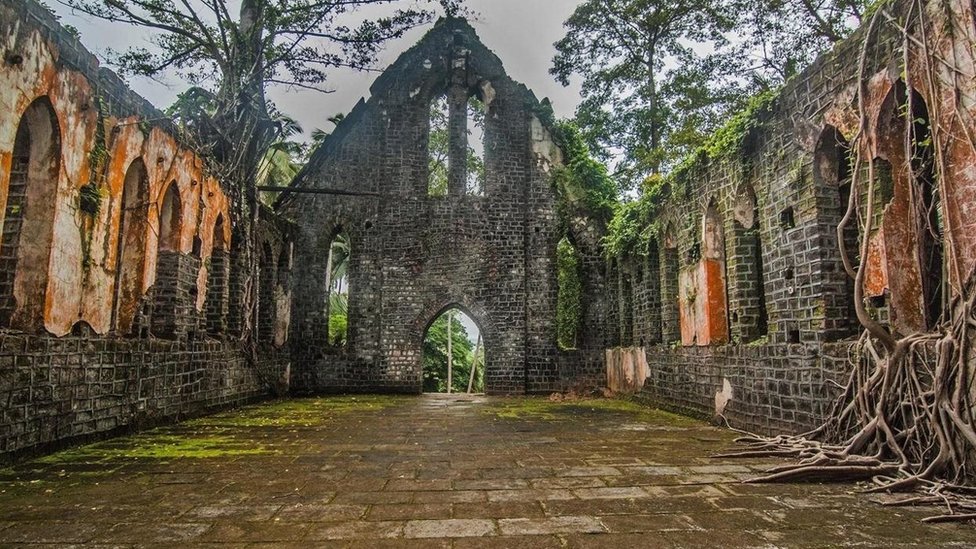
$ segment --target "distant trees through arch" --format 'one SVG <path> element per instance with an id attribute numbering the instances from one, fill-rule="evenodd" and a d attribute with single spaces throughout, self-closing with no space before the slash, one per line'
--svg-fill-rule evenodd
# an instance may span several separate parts
<path id="1" fill-rule="evenodd" d="M 485 389 L 485 347 L 480 328 L 475 321 L 458 307 L 452 307 L 443 311 L 426 329 L 423 342 L 423 391 L 429 393 L 483 393 Z"/>

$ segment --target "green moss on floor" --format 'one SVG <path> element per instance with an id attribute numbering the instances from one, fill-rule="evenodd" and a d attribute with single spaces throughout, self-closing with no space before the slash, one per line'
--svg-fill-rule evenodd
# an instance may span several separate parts
<path id="1" fill-rule="evenodd" d="M 490 403 L 483 412 L 500 418 L 512 420 L 533 419 L 549 421 L 572 420 L 598 413 L 615 412 L 627 416 L 629 421 L 662 424 L 678 427 L 688 427 L 702 425 L 698 420 L 641 405 L 632 401 L 623 399 L 590 399 L 563 401 L 552 401 L 545 397 L 496 400 Z"/>
<path id="2" fill-rule="evenodd" d="M 364 396 L 345 396 L 284 400 L 269 404 L 264 404 L 245 407 L 235 411 L 218 414 L 189 421 L 184 424 L 191 427 L 200 426 L 208 426 L 233 428 L 272 427 L 314 427 L 319 426 L 343 414 L 354 412 L 368 412 L 377 411 L 406 402 L 411 397 L 399 396 L 368 395 Z"/>
<path id="3" fill-rule="evenodd" d="M 0 481 L 29 479 L 33 481 L 67 475 L 77 478 L 94 477 L 111 473 L 119 463 L 131 460 L 151 460 L 165 462 L 183 459 L 206 459 L 275 454 L 283 452 L 278 446 L 288 445 L 289 437 L 270 437 L 271 433 L 284 429 L 290 432 L 303 427 L 317 427 L 350 413 L 376 412 L 404 402 L 410 397 L 396 396 L 340 396 L 336 397 L 296 399 L 251 406 L 137 434 L 68 449 L 5 469 L 0 469 Z"/>
<path id="4" fill-rule="evenodd" d="M 246 439 L 240 439 L 226 434 L 186 431 L 174 432 L 169 428 L 155 430 L 142 434 L 70 449 L 37 459 L 32 463 L 50 465 L 99 462 L 120 459 L 148 459 L 163 460 L 212 458 L 273 453 L 270 449 Z"/>

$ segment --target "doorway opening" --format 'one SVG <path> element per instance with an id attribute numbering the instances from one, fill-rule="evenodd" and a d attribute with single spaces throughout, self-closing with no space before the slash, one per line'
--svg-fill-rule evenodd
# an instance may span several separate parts
<path id="1" fill-rule="evenodd" d="M 428 327 L 424 334 L 422 359 L 423 369 L 423 393 L 466 393 L 473 394 L 485 392 L 485 345 L 480 328 L 474 320 L 459 308 L 453 306 L 443 311 Z"/>

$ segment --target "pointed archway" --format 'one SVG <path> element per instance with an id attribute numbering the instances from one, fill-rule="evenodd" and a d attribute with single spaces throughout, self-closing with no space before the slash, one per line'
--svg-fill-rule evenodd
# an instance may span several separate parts
<path id="1" fill-rule="evenodd" d="M 422 389 L 424 393 L 485 393 L 486 354 L 482 330 L 476 321 L 459 306 L 453 305 L 445 308 L 429 323 L 424 332 L 422 351 Z"/>

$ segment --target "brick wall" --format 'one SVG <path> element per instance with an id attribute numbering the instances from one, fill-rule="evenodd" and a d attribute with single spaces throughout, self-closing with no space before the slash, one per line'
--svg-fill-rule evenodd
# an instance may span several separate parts
<path id="1" fill-rule="evenodd" d="M 427 326 L 448 306 L 461 307 L 481 328 L 486 351 L 486 385 L 488 393 L 509 394 L 558 390 L 575 382 L 580 369 L 599 379 L 599 357 L 603 347 L 601 304 L 591 303 L 583 332 L 589 334 L 578 351 L 558 352 L 555 329 L 557 243 L 561 238 L 555 212 L 556 197 L 547 172 L 561 156 L 535 112 L 541 107 L 533 94 L 505 74 L 500 61 L 479 40 L 466 21 L 444 20 L 386 71 L 371 88 L 371 99 L 359 103 L 315 154 L 296 184 L 301 186 L 376 193 L 380 196 L 338 197 L 295 194 L 284 198 L 280 211 L 301 226 L 295 245 L 294 307 L 291 348 L 295 351 L 294 389 L 301 391 L 421 391 L 421 345 Z M 473 94 L 485 103 L 485 177 L 483 196 L 465 193 L 463 162 L 451 161 L 447 196 L 428 196 L 428 144 L 431 102 L 445 94 L 450 100 L 450 152 L 455 159 L 465 153 L 463 106 Z M 348 342 L 339 348 L 327 342 L 327 260 L 332 239 L 341 230 L 350 240 Z M 597 247 L 584 249 L 585 282 L 598 296 L 603 294 Z"/>
<path id="2" fill-rule="evenodd" d="M 899 27 L 882 22 L 872 35 L 863 28 L 787 83 L 764 112 L 758 113 L 737 147 L 715 157 L 701 156 L 687 170 L 673 178 L 647 222 L 659 245 L 650 247 L 650 257 L 635 252 L 609 259 L 606 268 L 613 283 L 607 300 L 618 305 L 607 321 L 610 347 L 653 342 L 658 332 L 665 343 L 676 342 L 681 332 L 684 345 L 651 345 L 645 349 L 650 372 L 640 397 L 656 405 L 709 418 L 716 413 L 716 393 L 724 393 L 727 381 L 731 394 L 725 413 L 734 426 L 766 433 L 802 431 L 817 426 L 835 394 L 835 382 L 845 382 L 848 346 L 859 330 L 853 307 L 853 284 L 843 268 L 836 231 L 851 192 L 848 153 L 843 149 L 859 128 L 855 99 L 859 81 L 857 60 L 866 39 L 863 103 L 868 120 L 861 151 L 864 158 L 875 158 L 883 181 L 875 200 L 875 224 L 868 250 L 865 284 L 866 308 L 880 321 L 904 334 L 926 329 L 921 293 L 943 274 L 918 263 L 927 234 L 918 235 L 919 222 L 912 208 L 911 167 L 904 159 L 904 121 L 895 105 L 914 93 L 912 119 L 928 116 L 924 107 L 973 88 L 969 80 L 926 82 L 915 48 L 904 55 Z M 712 297 L 724 290 L 729 344 L 710 345 L 699 336 L 712 327 L 710 315 L 700 316 L 702 296 Z M 723 253 L 714 255 L 725 275 L 705 283 L 691 275 L 708 259 L 709 232 L 706 217 L 712 208 L 722 221 Z M 976 158 L 964 140 L 944 148 L 959 168 L 948 170 L 941 191 L 973 187 L 969 175 Z M 932 47 L 971 51 L 976 39 L 972 33 L 935 38 Z M 972 7 L 959 4 L 950 11 L 926 12 L 927 23 L 938 29 L 946 12 L 963 21 L 973 20 Z M 641 288 L 630 289 L 627 273 L 642 268 L 658 275 L 632 278 Z M 845 234 L 852 259 L 858 254 L 856 228 Z M 957 116 L 943 112 L 939 125 L 943 128 L 958 127 Z M 907 3 L 897 1 L 882 8 L 901 14 Z M 627 340 L 632 314 L 638 340 Z M 619 364 L 607 364 L 608 375 L 619 377 Z M 969 231 L 957 230 L 955 241 L 968 241 Z M 961 63 L 971 70 L 975 64 L 971 56 Z M 944 201 L 947 211 L 963 207 Z M 867 213 L 863 195 L 858 213 Z M 910 71 L 902 71 L 903 59 L 908 59 Z"/>
<path id="3" fill-rule="evenodd" d="M 0 183 L 14 191 L 3 207 L 3 244 L 0 248 L 0 324 L 0 381 L 0 463 L 70 443 L 201 414 L 286 391 L 290 355 L 282 343 L 259 346 L 257 356 L 240 336 L 253 326 L 248 292 L 251 269 L 250 226 L 238 192 L 207 175 L 203 162 L 175 138 L 176 133 L 159 111 L 125 86 L 111 71 L 99 68 L 96 59 L 45 10 L 32 0 L 0 0 L 0 34 L 8 45 L 0 73 Z M 56 139 L 52 139 L 57 174 L 42 181 L 25 180 L 24 169 L 34 151 L 13 150 L 26 140 L 15 135 L 38 100 L 58 119 Z M 135 278 L 132 329 L 121 329 L 116 325 L 121 247 L 123 208 L 128 215 L 143 216 Z M 56 235 L 50 247 L 18 236 L 20 221 L 35 214 L 18 204 L 24 188 L 40 185 L 59 197 L 45 230 Z M 43 273 L 43 282 L 30 290 L 41 299 L 43 319 L 15 324 L 9 319 L 25 307 L 13 289 L 24 268 Z M 178 203 L 189 205 L 175 215 L 175 228 L 164 247 L 157 242 L 159 202 L 165 188 L 180 194 Z M 291 226 L 264 210 L 257 231 L 278 257 L 287 246 Z M 143 196 L 136 198 L 142 210 L 123 202 L 124 181 L 131 165 L 145 165 Z M 106 160 L 94 176 L 88 177 L 96 123 L 109 127 Z M 79 211 L 78 185 L 93 184 L 103 198 L 96 213 Z M 16 251 L 18 247 L 35 247 L 30 256 Z M 21 66 L 40 66 L 43 70 L 33 74 Z M 24 58 L 23 63 L 8 62 L 7 56 Z M 21 162 L 5 162 L 17 155 Z"/>
<path id="4" fill-rule="evenodd" d="M 838 392 L 838 384 L 846 382 L 848 344 L 834 343 L 820 348 L 802 345 L 731 345 L 711 347 L 680 347 L 658 346 L 645 349 L 649 372 L 642 389 L 636 396 L 639 400 L 664 409 L 709 420 L 716 417 L 716 393 L 722 392 L 727 381 L 733 392 L 723 413 L 733 427 L 764 434 L 795 433 L 813 429 L 823 420 Z"/>
<path id="5" fill-rule="evenodd" d="M 191 342 L 133 339 L 128 340 L 79 337 L 52 338 L 51 337 L 8 334 L 0 335 L 0 440 L 0 463 L 27 451 L 38 450 L 151 425 L 179 420 L 264 397 L 269 393 L 265 378 L 278 379 L 274 363 L 267 364 L 267 371 L 260 372 L 250 366 L 240 347 L 232 342 L 202 340 Z"/>

